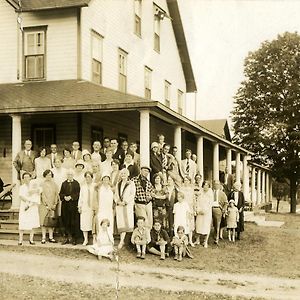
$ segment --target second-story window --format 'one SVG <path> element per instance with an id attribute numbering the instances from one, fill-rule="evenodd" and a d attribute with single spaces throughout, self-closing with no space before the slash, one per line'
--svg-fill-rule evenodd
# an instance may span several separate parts
<path id="1" fill-rule="evenodd" d="M 183 114 L 183 92 L 180 90 L 178 90 L 178 113 Z"/>
<path id="2" fill-rule="evenodd" d="M 165 105 L 169 107 L 170 107 L 170 94 L 171 86 L 170 82 L 169 82 L 165 80 L 164 91 L 165 101 Z"/>
<path id="3" fill-rule="evenodd" d="M 24 78 L 29 80 L 40 79 L 45 78 L 45 58 L 46 48 L 45 44 L 46 38 L 46 28 L 42 28 L 24 28 Z"/>
<path id="4" fill-rule="evenodd" d="M 92 40 L 91 52 L 92 56 L 92 80 L 93 82 L 98 84 L 102 84 L 102 57 L 103 41 L 103 37 L 94 31 L 92 30 L 91 36 Z"/>
<path id="5" fill-rule="evenodd" d="M 135 14 L 134 27 L 134 33 L 139 36 L 141 37 L 141 22 L 142 4 L 142 0 L 134 0 L 134 10 Z"/>
<path id="6" fill-rule="evenodd" d="M 145 98 L 150 100 L 151 98 L 151 85 L 152 70 L 146 66 L 145 69 Z"/>
<path id="7" fill-rule="evenodd" d="M 161 19 L 159 14 L 157 13 L 155 13 L 154 18 L 154 50 L 157 50 L 155 51 L 160 52 L 160 25 Z"/>
<path id="8" fill-rule="evenodd" d="M 126 93 L 127 89 L 127 54 L 124 50 L 120 49 L 119 48 L 119 52 L 118 56 L 119 56 L 118 60 L 119 66 L 119 91 Z"/>

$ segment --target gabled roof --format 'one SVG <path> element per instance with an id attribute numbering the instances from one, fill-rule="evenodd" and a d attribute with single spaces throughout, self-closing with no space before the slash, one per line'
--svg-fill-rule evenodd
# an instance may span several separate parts
<path id="1" fill-rule="evenodd" d="M 210 120 L 200 120 L 196 121 L 196 123 L 207 129 L 212 132 L 229 141 L 232 141 L 231 136 L 229 128 L 227 119 L 212 119 Z"/>
<path id="2" fill-rule="evenodd" d="M 88 6 L 88 5 L 91 0 L 22 0 L 21 3 L 21 8 L 19 5 L 19 1 L 17 0 L 7 0 L 17 11 L 21 10 L 25 12 L 34 11 L 53 9 L 65 8 L 80 7 Z"/>
<path id="3" fill-rule="evenodd" d="M 182 22 L 179 9 L 178 2 L 177 0 L 167 0 L 167 3 L 170 16 L 172 20 L 172 24 L 177 45 L 181 61 L 186 82 L 186 92 L 193 92 L 197 91 L 196 83 L 193 72 L 192 65 L 190 60 L 188 48 L 186 40 Z"/>
<path id="4" fill-rule="evenodd" d="M 140 104 L 153 102 L 137 96 L 122 93 L 118 91 L 103 87 L 87 81 L 71 80 L 62 80 L 58 81 L 52 81 L 30 82 L 7 84 L 0 84 L 0 113 L 28 112 L 43 111 L 65 111 L 90 107 L 92 108 L 103 105 L 113 105 L 126 109 L 126 105 L 130 106 L 133 103 L 138 103 Z"/>

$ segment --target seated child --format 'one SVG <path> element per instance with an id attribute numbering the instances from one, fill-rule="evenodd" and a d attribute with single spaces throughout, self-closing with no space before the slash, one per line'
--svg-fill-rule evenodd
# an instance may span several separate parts
<path id="1" fill-rule="evenodd" d="M 134 230 L 132 234 L 131 241 L 132 244 L 136 245 L 137 253 L 137 258 L 145 259 L 146 247 L 146 246 L 151 240 L 150 233 L 149 229 L 145 227 L 145 218 L 142 216 L 138 216 L 136 222 L 137 226 Z"/>
<path id="2" fill-rule="evenodd" d="M 96 242 L 92 246 L 88 246 L 87 249 L 89 252 L 97 256 L 98 256 L 99 261 L 102 257 L 106 257 L 113 261 L 114 257 L 114 239 L 112 234 L 111 233 L 108 229 L 110 225 L 110 223 L 108 219 L 103 219 L 100 223 L 100 227 L 97 236 Z"/>
<path id="3" fill-rule="evenodd" d="M 166 253 L 168 257 L 169 251 L 168 247 L 170 243 L 170 239 L 168 234 L 166 230 L 162 229 L 162 226 L 160 220 L 154 220 L 153 228 L 151 229 L 150 234 L 151 240 L 148 246 L 148 251 L 153 254 L 158 255 L 160 255 L 160 260 L 164 260 L 166 255 Z"/>
<path id="4" fill-rule="evenodd" d="M 229 201 L 229 205 L 227 209 L 226 218 L 228 234 L 228 238 L 230 242 L 231 241 L 235 242 L 235 231 L 237 227 L 237 223 L 239 220 L 239 212 L 237 208 L 233 199 Z"/>
<path id="5" fill-rule="evenodd" d="M 187 248 L 188 242 L 188 238 L 185 234 L 185 230 L 183 226 L 178 226 L 177 229 L 177 235 L 174 236 L 172 240 L 171 244 L 174 248 L 175 255 L 174 260 L 182 261 L 182 257 L 186 255 Z"/>

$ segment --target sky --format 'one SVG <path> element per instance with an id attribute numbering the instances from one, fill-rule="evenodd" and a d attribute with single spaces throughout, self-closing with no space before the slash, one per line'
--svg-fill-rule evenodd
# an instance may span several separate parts
<path id="1" fill-rule="evenodd" d="M 210 119 L 229 118 L 233 107 L 233 98 L 243 78 L 243 68 L 244 60 L 250 51 L 254 51 L 258 49 L 263 41 L 276 39 L 277 35 L 287 31 L 291 32 L 300 31 L 300 0 L 179 0 L 181 15 L 189 50 L 191 60 L 198 91 L 196 96 L 197 102 L 195 116 L 194 103 L 195 95 L 188 95 L 187 100 L 187 115 L 193 119 Z"/>

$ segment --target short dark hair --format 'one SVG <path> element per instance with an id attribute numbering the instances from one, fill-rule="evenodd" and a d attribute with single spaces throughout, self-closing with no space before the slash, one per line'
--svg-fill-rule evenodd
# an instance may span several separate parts
<path id="1" fill-rule="evenodd" d="M 29 175 L 31 177 L 33 176 L 28 172 L 26 172 L 22 174 L 22 179 L 24 179 L 25 175 Z"/>
<path id="2" fill-rule="evenodd" d="M 145 221 L 145 217 L 143 216 L 138 216 L 136 219 L 136 223 L 140 220 L 141 220 Z"/>
<path id="3" fill-rule="evenodd" d="M 162 222 L 158 219 L 154 219 L 153 224 L 160 223 L 158 224 L 162 225 Z"/>
<path id="4" fill-rule="evenodd" d="M 185 230 L 184 226 L 178 226 L 177 229 L 177 234 L 181 229 L 184 233 L 185 231 Z"/>
<path id="5" fill-rule="evenodd" d="M 93 179 L 93 173 L 89 171 L 86 171 L 84 174 L 85 179 L 87 175 L 90 175 Z"/>
<path id="6" fill-rule="evenodd" d="M 43 172 L 43 176 L 44 178 L 49 174 L 51 174 L 52 179 L 54 176 L 53 172 L 49 169 L 47 169 Z"/>

